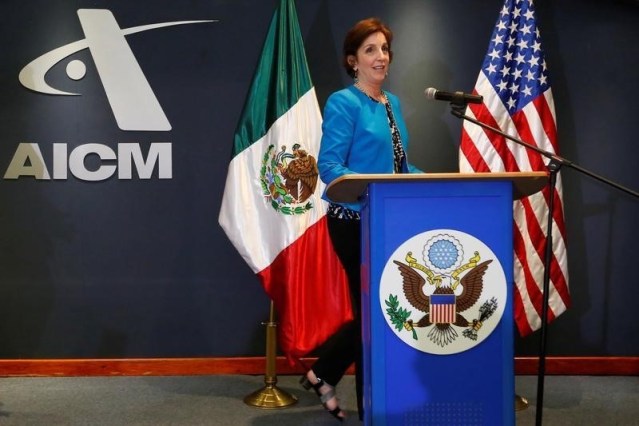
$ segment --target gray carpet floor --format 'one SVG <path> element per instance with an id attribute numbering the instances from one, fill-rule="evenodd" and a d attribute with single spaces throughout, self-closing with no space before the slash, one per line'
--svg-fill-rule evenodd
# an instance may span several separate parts
<path id="1" fill-rule="evenodd" d="M 0 426 L 109 425 L 208 425 L 233 426 L 256 425 L 272 426 L 335 425 L 339 424 L 324 412 L 313 394 L 300 388 L 294 376 L 280 376 L 276 387 L 298 397 L 297 403 L 286 408 L 274 409 L 255 408 L 244 403 L 243 398 L 264 386 L 264 376 L 220 375 L 216 376 L 83 377 L 45 378 L 0 378 Z M 603 425 L 639 426 L 639 377 L 547 376 L 545 382 L 543 425 Z M 517 425 L 534 425 L 537 377 L 533 376 L 516 377 L 516 393 L 528 399 L 529 407 L 516 413 Z M 354 379 L 348 375 L 340 384 L 338 391 L 342 407 L 351 414 L 344 425 L 360 425 L 355 412 Z"/>

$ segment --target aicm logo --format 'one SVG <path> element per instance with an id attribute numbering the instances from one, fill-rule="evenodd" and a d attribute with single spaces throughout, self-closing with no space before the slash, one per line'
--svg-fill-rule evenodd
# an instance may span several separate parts
<path id="1" fill-rule="evenodd" d="M 88 48 L 93 59 L 119 129 L 126 131 L 171 131 L 171 125 L 124 36 L 144 31 L 178 25 L 217 22 L 212 20 L 181 21 L 152 24 L 123 29 L 118 24 L 110 11 L 101 9 L 79 9 L 77 13 L 86 38 L 62 46 L 44 54 L 27 64 L 21 71 L 18 77 L 21 84 L 32 91 L 49 95 L 76 96 L 81 94 L 62 91 L 50 86 L 45 80 L 46 73 L 55 65 L 73 54 Z M 66 144 L 53 144 L 53 179 L 67 179 L 67 169 L 77 178 L 90 181 L 107 179 L 115 173 L 116 165 L 101 165 L 98 170 L 87 170 L 83 162 L 88 155 L 96 155 L 101 160 L 118 160 L 118 178 L 130 179 L 132 175 L 131 168 L 135 165 L 141 178 L 148 178 L 157 162 L 159 179 L 172 179 L 171 152 L 171 142 L 151 143 L 146 161 L 139 144 L 118 144 L 117 152 L 108 146 L 100 144 L 86 144 L 78 146 L 69 153 Z M 27 176 L 45 180 L 52 179 L 37 143 L 20 143 L 3 178 L 16 179 Z M 66 75 L 73 80 L 81 80 L 86 74 L 86 65 L 78 60 L 72 60 L 66 66 Z"/>

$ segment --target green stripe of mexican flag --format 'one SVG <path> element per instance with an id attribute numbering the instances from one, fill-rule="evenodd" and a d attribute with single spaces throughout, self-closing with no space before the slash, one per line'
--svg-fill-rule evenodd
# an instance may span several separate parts
<path id="1" fill-rule="evenodd" d="M 229 167 L 219 219 L 220 224 L 235 247 L 259 278 L 278 311 L 280 346 L 290 359 L 304 355 L 317 346 L 351 316 L 344 273 L 332 249 L 326 227 L 326 203 L 320 199 L 324 187 L 318 176 L 316 161 L 321 135 L 321 115 L 305 57 L 304 48 L 293 0 L 281 0 L 271 23 L 243 112 L 235 133 L 232 158 Z M 327 322 L 313 319 L 319 302 L 324 301 L 322 318 L 335 317 Z"/>

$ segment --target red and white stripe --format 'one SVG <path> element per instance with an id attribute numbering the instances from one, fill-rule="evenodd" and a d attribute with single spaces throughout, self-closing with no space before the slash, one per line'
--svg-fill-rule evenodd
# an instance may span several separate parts
<path id="1" fill-rule="evenodd" d="M 514 202 L 514 276 L 516 287 L 514 298 L 515 318 L 520 334 L 524 336 L 541 327 L 541 312 L 543 301 L 544 262 L 548 216 L 549 186 L 541 192 Z M 469 106 L 466 112 L 468 116 L 499 129 L 512 136 L 554 154 L 558 151 L 554 104 L 550 88 L 522 109 L 511 116 L 487 78 L 480 72 L 475 89 L 476 93 L 483 96 L 485 103 Z M 548 160 L 540 154 L 519 145 L 495 133 L 469 122 L 464 122 L 460 150 L 460 172 L 545 171 Z M 561 178 L 558 174 L 554 195 L 554 215 L 552 224 L 553 254 L 550 265 L 550 283 L 548 321 L 552 320 L 566 310 L 570 304 L 568 284 L 567 257 L 565 240 L 566 236 L 563 210 Z"/>
<path id="2" fill-rule="evenodd" d="M 431 322 L 435 324 L 442 323 L 454 323 L 456 320 L 456 306 L 453 304 L 431 304 L 430 311 L 430 318 Z"/>

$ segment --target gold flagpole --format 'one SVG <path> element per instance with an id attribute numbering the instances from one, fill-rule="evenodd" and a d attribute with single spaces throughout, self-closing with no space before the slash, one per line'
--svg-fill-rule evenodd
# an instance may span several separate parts
<path id="1" fill-rule="evenodd" d="M 278 381 L 276 374 L 276 344 L 277 340 L 274 304 L 271 300 L 269 319 L 268 323 L 263 323 L 266 327 L 266 370 L 264 380 L 265 386 L 245 397 L 244 402 L 248 405 L 260 408 L 267 409 L 284 408 L 294 404 L 298 401 L 296 397 L 278 388 L 276 385 Z"/>
<path id="2" fill-rule="evenodd" d="M 517 411 L 521 411 L 527 409 L 529 404 L 526 398 L 517 394 L 515 396 L 515 410 Z"/>

